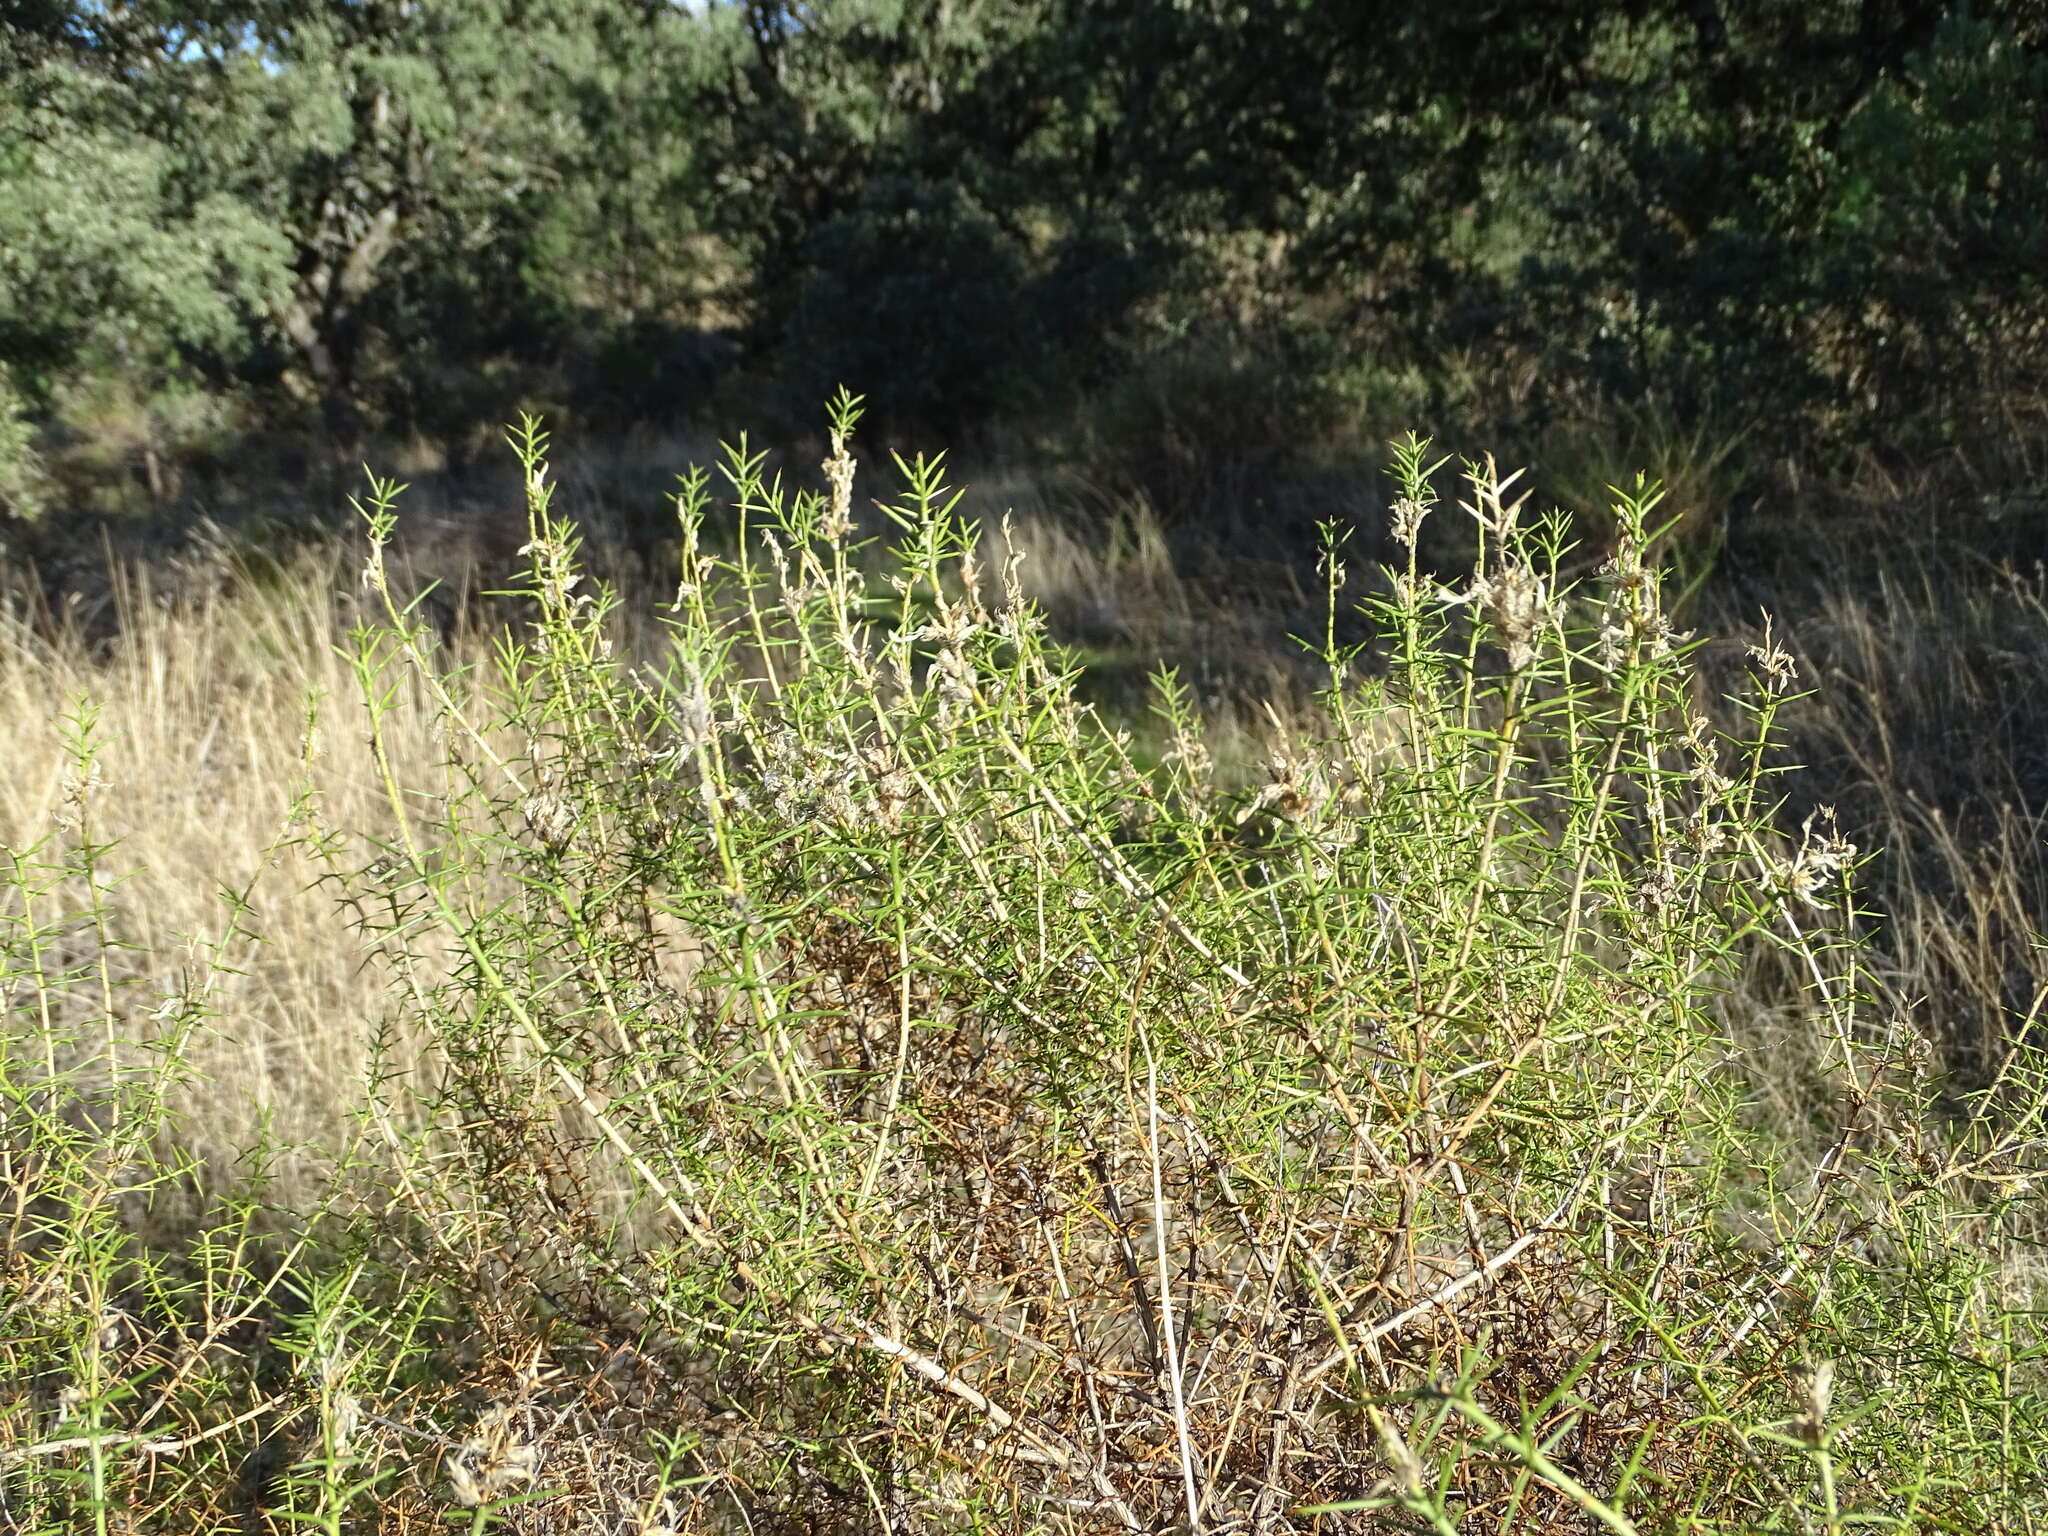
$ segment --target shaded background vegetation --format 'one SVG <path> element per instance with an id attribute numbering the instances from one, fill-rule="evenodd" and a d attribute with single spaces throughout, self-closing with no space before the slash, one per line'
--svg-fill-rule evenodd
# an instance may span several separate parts
<path id="1" fill-rule="evenodd" d="M 1249 459 L 1367 448 L 1403 413 L 1532 430 L 1633 402 L 1819 456 L 1865 447 L 1904 459 L 1987 442 L 2042 386 L 2048 24 L 2035 7 L 1870 0 L 1638 0 L 1622 5 L 1137 4 L 1127 0 L 850 0 L 681 6 L 637 0 L 142 0 L 91 5 L 32 0 L 0 32 L 0 346 L 15 413 L 54 449 L 123 421 L 159 498 L 170 458 L 217 452 L 240 434 L 322 435 L 341 451 L 386 428 L 456 449 L 522 402 L 603 423 L 810 422 L 823 392 L 849 378 L 867 389 L 883 435 L 1005 441 L 1066 455 L 1100 433 L 1146 455 Z M 29 498 L 17 431 L 11 499 Z"/>

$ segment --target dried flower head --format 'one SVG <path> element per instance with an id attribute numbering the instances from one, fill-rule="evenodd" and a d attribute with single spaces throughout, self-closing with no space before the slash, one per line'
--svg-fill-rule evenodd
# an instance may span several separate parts
<path id="1" fill-rule="evenodd" d="M 815 600 L 826 595 L 823 588 L 809 582 L 785 580 L 781 590 L 781 606 L 794 625 L 803 627 L 807 610 Z"/>
<path id="2" fill-rule="evenodd" d="M 1793 657 L 1776 644 L 1771 617 L 1767 613 L 1764 617 L 1762 641 L 1747 647 L 1749 656 L 1757 662 L 1770 691 L 1781 694 L 1789 691 L 1797 679 L 1797 669 Z"/>
<path id="3" fill-rule="evenodd" d="M 888 742 L 877 739 L 862 747 L 859 756 L 860 767 L 874 796 L 878 820 L 886 828 L 893 830 L 900 825 L 915 789 L 915 780 L 908 766 L 902 762 Z"/>
<path id="4" fill-rule="evenodd" d="M 581 572 L 576 569 L 574 551 L 560 540 L 545 535 L 522 546 L 517 552 L 521 558 L 530 558 L 534 588 L 544 607 L 551 612 L 590 605 L 592 600 L 586 595 L 574 597 L 574 590 L 583 580 Z"/>
<path id="5" fill-rule="evenodd" d="M 1839 879 L 1854 862 L 1860 850 L 1836 830 L 1834 807 L 1822 805 L 1808 817 L 1802 827 L 1800 845 L 1790 859 L 1781 861 L 1779 872 L 1780 890 L 1788 900 L 1818 911 L 1828 904 L 1821 898 L 1825 886 Z"/>
<path id="6" fill-rule="evenodd" d="M 855 819 L 856 811 L 848 790 L 858 771 L 844 754 L 805 739 L 787 727 L 776 732 L 766 745 L 766 762 L 758 781 L 775 815 L 790 826 L 819 821 L 848 825 Z"/>
<path id="7" fill-rule="evenodd" d="M 1652 863 L 1636 884 L 1635 894 L 1641 909 L 1662 920 L 1679 900 L 1680 890 L 1677 873 L 1668 862 L 1661 860 Z"/>
<path id="8" fill-rule="evenodd" d="M 1833 1360 L 1822 1360 L 1800 1373 L 1797 1384 L 1800 1397 L 1801 1412 L 1794 1422 L 1794 1429 L 1808 1446 L 1819 1447 L 1826 1435 L 1826 1422 L 1831 1408 L 1835 1369 Z"/>
<path id="9" fill-rule="evenodd" d="M 1395 1490 L 1403 1497 L 1411 1499 L 1421 1497 L 1427 1485 L 1420 1459 L 1392 1421 L 1383 1414 L 1374 1414 L 1373 1419 L 1382 1452 L 1388 1462 L 1391 1474 L 1390 1481 Z"/>
<path id="10" fill-rule="evenodd" d="M 680 755 L 687 757 L 696 755 L 713 742 L 716 735 L 715 715 L 702 673 L 693 666 L 688 669 L 683 697 L 677 716 L 677 749 Z"/>
<path id="11" fill-rule="evenodd" d="M 1450 604 L 1469 604 L 1485 613 L 1495 640 L 1505 652 L 1510 669 L 1519 672 L 1531 664 L 1537 653 L 1536 641 L 1544 625 L 1556 619 L 1559 604 L 1545 582 L 1526 563 L 1510 559 L 1491 575 L 1476 573 L 1464 594 L 1444 592 L 1441 599 Z"/>
<path id="12" fill-rule="evenodd" d="M 819 528 L 822 537 L 835 542 L 842 541 L 851 535 L 854 526 L 851 513 L 852 490 L 857 462 L 848 454 L 846 441 L 842 434 L 834 433 L 831 439 L 831 453 L 822 466 L 829 488 L 829 501 Z"/>
<path id="13" fill-rule="evenodd" d="M 1719 742 L 1712 722 L 1703 715 L 1695 714 L 1688 719 L 1686 738 L 1688 750 L 1693 759 L 1693 780 L 1702 796 L 1710 799 L 1719 798 L 1734 787 L 1733 781 L 1720 770 Z"/>
<path id="14" fill-rule="evenodd" d="M 351 1393 L 341 1392 L 332 1397 L 329 1407 L 332 1443 L 336 1454 L 346 1454 L 352 1445 L 362 1420 L 362 1407 L 359 1399 Z"/>
<path id="15" fill-rule="evenodd" d="M 509 1403 L 498 1403 L 481 1415 L 470 1437 L 455 1451 L 446 1464 L 447 1476 L 458 1501 L 470 1509 L 511 1492 L 516 1486 L 531 1482 L 538 1470 L 539 1449 L 520 1434 L 517 1409 Z"/>
<path id="16" fill-rule="evenodd" d="M 1412 548 L 1417 542 L 1420 527 L 1432 509 L 1426 503 L 1406 495 L 1396 498 L 1390 509 L 1391 532 L 1395 540 L 1403 546 Z"/>
<path id="17" fill-rule="evenodd" d="M 1236 820 L 1241 827 L 1263 814 L 1286 821 L 1298 821 L 1316 804 L 1327 798 L 1326 786 L 1316 764 L 1291 757 L 1276 750 L 1269 758 L 1268 781 Z"/>
<path id="18" fill-rule="evenodd" d="M 1465 593 L 1439 592 L 1443 601 L 1484 610 L 1496 641 L 1505 651 L 1510 670 L 1520 672 L 1535 659 L 1537 634 L 1560 613 L 1558 601 L 1542 577 L 1529 565 L 1517 532 L 1527 493 L 1510 501 L 1504 494 L 1523 474 L 1519 469 L 1503 478 L 1490 457 L 1467 472 L 1473 499 L 1459 504 L 1482 529 L 1482 544 L 1493 547 L 1492 569 L 1477 569 Z"/>
<path id="19" fill-rule="evenodd" d="M 976 668 L 967 653 L 967 642 L 984 627 L 976 622 L 969 603 L 941 603 L 936 618 L 917 629 L 908 638 L 914 643 L 932 643 L 935 648 L 927 681 L 937 694 L 943 707 L 970 704 L 975 696 Z"/>
<path id="20" fill-rule="evenodd" d="M 87 762 L 84 774 L 68 769 L 63 777 L 61 787 L 62 803 L 55 817 L 58 830 L 67 832 L 74 831 L 83 821 L 90 802 L 106 789 L 107 780 L 97 759 Z"/>
<path id="21" fill-rule="evenodd" d="M 1657 569 L 1646 561 L 1643 542 L 1624 531 L 1598 570 L 1606 592 L 1596 648 L 1600 664 L 1614 670 L 1635 658 L 1663 659 L 1692 637 L 1692 633 L 1675 630 L 1663 608 L 1661 583 Z"/>
<path id="22" fill-rule="evenodd" d="M 540 844 L 551 851 L 558 851 L 567 844 L 578 822 L 577 808 L 571 801 L 551 788 L 544 786 L 521 801 L 521 813 L 529 831 Z"/>

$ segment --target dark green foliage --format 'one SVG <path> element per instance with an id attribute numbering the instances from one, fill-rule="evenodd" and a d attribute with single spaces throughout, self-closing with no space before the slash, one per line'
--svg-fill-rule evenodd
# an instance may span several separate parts
<path id="1" fill-rule="evenodd" d="M 686 19 L 600 1 L 308 5 L 236 0 L 235 4 L 48 7 L 9 37 L 20 60 L 0 109 L 5 265 L 0 267 L 0 355 L 53 384 L 79 368 L 177 365 L 222 380 L 236 371 L 349 419 L 365 410 L 415 419 L 485 360 L 507 354 L 537 359 L 585 324 L 588 309 L 626 326 L 673 294 L 662 260 L 693 227 L 688 211 L 652 222 L 690 161 L 670 110 L 648 111 L 649 89 L 667 90 Z"/>
<path id="2" fill-rule="evenodd" d="M 2011 6 L 1752 4 L 1702 12 L 1689 28 L 1647 23 L 1614 32 L 1600 83 L 1572 143 L 1551 145 L 1552 178 L 1529 189 L 1553 232 L 1531 266 L 1525 292 L 1542 299 L 1545 331 L 1575 339 L 1577 353 L 1626 388 L 1673 381 L 1704 404 L 1739 399 L 1818 405 L 1859 426 L 1886 422 L 1895 448 L 1903 414 L 1951 418 L 1960 402 L 2038 376 L 2043 149 L 2042 22 Z"/>
<path id="3" fill-rule="evenodd" d="M 564 400 L 607 420 L 696 416 L 737 363 L 759 409 L 798 408 L 845 376 L 870 381 L 878 425 L 892 438 L 1068 422 L 1136 382 L 1185 378 L 1191 348 L 1294 396 L 1337 398 L 1393 377 L 1423 377 L 1438 413 L 1482 402 L 1501 428 L 1534 430 L 1638 399 L 1801 446 L 1947 447 L 2044 383 L 2047 25 L 2031 7 L 1874 0 L 1635 0 L 1622 6 L 1116 0 L 757 0 L 686 7 L 627 0 L 479 0 L 58 4 L 13 7 L 0 124 L 0 359 L 46 411 L 68 380 L 119 372 L 144 394 L 173 382 L 256 386 L 258 402 L 316 404 L 344 434 L 381 421 L 452 440 L 522 398 Z M 1491 387 L 1521 369 L 1546 381 L 1534 398 Z"/>

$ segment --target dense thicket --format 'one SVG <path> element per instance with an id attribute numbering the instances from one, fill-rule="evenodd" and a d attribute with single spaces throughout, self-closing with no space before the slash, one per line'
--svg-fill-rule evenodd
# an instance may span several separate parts
<path id="1" fill-rule="evenodd" d="M 118 395 L 168 420 L 164 400 L 238 399 L 242 425 L 309 409 L 345 437 L 376 423 L 447 437 L 529 401 L 612 419 L 699 415 L 716 383 L 741 388 L 751 408 L 810 405 L 842 378 L 866 387 L 886 428 L 948 433 L 1061 421 L 1143 379 L 1178 399 L 1194 430 L 1296 442 L 1388 391 L 1441 408 L 1523 376 L 1506 414 L 1538 419 L 1602 400 L 1653 395 L 1683 413 L 1852 441 L 1878 422 L 1901 451 L 1946 439 L 2042 382 L 2048 227 L 2048 21 L 2034 5 L 1871 0 L 1633 0 L 1624 6 L 1093 0 L 766 0 L 686 6 L 643 0 L 29 0 L 0 29 L 0 348 L 10 412 L 42 427 Z"/>

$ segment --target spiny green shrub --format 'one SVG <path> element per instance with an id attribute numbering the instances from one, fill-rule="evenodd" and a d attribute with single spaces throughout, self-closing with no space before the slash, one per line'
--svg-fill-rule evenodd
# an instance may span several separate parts
<path id="1" fill-rule="evenodd" d="M 287 1464 L 261 1496 L 330 1527 L 372 1506 L 528 1530 L 717 1528 L 1662 1531 L 2023 1530 L 2047 1460 L 2025 1170 L 2040 1138 L 2041 1070 L 2021 1049 L 1970 1099 L 1950 1093 L 1914 1024 L 1866 1005 L 1853 905 L 1856 852 L 1819 817 L 1792 839 L 1773 830 L 1774 719 L 1798 683 L 1783 652 L 1761 645 L 1729 733 L 1711 725 L 1650 565 L 1652 489 L 1618 496 L 1612 558 L 1592 579 L 1566 583 L 1563 518 L 1528 519 L 1511 475 L 1466 467 L 1473 574 L 1447 591 L 1413 555 L 1439 465 L 1419 439 L 1398 444 L 1393 533 L 1406 558 L 1371 586 L 1372 646 L 1336 642 L 1351 586 L 1331 530 L 1321 711 L 1285 724 L 1249 782 L 1217 770 L 1184 687 L 1162 671 L 1150 739 L 1095 715 L 1009 567 L 989 570 L 936 460 L 898 461 L 905 485 L 864 533 L 854 515 L 856 401 L 840 398 L 822 491 L 795 490 L 743 445 L 676 491 L 681 564 L 657 649 L 625 654 L 612 592 L 586 581 L 532 421 L 515 434 L 527 484 L 528 563 L 491 667 L 456 668 L 388 563 L 401 487 L 372 483 L 366 584 L 383 612 L 350 642 L 389 827 L 334 827 L 308 799 L 294 825 L 392 989 L 365 1126 L 385 1157 L 353 1261 L 293 1250 L 295 1384 L 262 1387 Z M 91 1361 L 78 1327 L 16 1309 L 7 1336 L 39 1385 L 0 1396 L 0 1469 L 32 1467 L 37 1510 L 104 1510 L 144 1478 L 134 1403 L 165 1400 L 150 1377 L 74 1447 L 46 1417 Z M 83 972 L 53 972 L 44 887 L 90 892 L 61 843 L 20 856 L 6 949 L 10 1040 L 53 1038 L 43 999 L 75 995 L 84 1036 L 101 1010 Z M 18 1272 L 146 1276 L 76 1180 L 35 1189 L 6 1252 Z M 424 1320 L 514 1312 L 540 1342 L 492 1396 L 419 1429 L 421 1382 L 475 1360 Z M 108 1093 L 86 1069 L 14 1049 L 4 1078 L 25 1145 L 92 1143 L 47 1107 Z M 1798 996 L 1811 1047 L 1790 1069 L 1738 1044 L 1762 977 Z M 549 1412 L 543 1354 L 593 1350 L 652 1382 Z M 382 745 L 401 711 L 432 709 L 446 745 L 438 781 L 412 781 Z M 1798 1071 L 1807 1118 L 1770 1113 L 1765 1072 Z M 160 1322 L 192 1301 L 167 1290 L 135 1305 Z M 413 1309 L 365 1303 L 371 1275 Z"/>
<path id="2" fill-rule="evenodd" d="M 353 899 L 446 1059 L 436 1119 L 415 1155 L 475 1218 L 531 1284 L 697 1363 L 744 1422 L 806 1448 L 797 1460 L 761 1465 L 714 1433 L 698 1444 L 708 1503 L 886 1518 L 1263 1527 L 1306 1505 L 1525 1518 L 1751 1525 L 2008 1507 L 2035 1451 L 1986 1441 L 1972 1415 L 2017 1358 L 1997 1202 L 1977 1198 L 2031 1134 L 2032 1110 L 1963 1152 L 1927 1139 L 1921 1043 L 1908 1022 L 1864 1017 L 1848 910 L 1855 852 L 1820 822 L 1790 846 L 1770 832 L 1771 721 L 1795 681 L 1781 653 L 1762 649 L 1739 736 L 1708 726 L 1644 558 L 1651 493 L 1622 497 L 1616 555 L 1590 587 L 1559 586 L 1560 521 L 1525 523 L 1509 477 L 1470 471 L 1475 574 L 1459 594 L 1429 588 L 1412 558 L 1375 599 L 1384 661 L 1326 643 L 1326 713 L 1277 743 L 1263 783 L 1219 784 L 1174 678 L 1157 691 L 1170 749 L 1152 763 L 1075 700 L 1075 675 L 953 509 L 938 462 L 906 462 L 883 553 L 855 541 L 845 400 L 822 493 L 791 491 L 745 450 L 677 494 L 683 554 L 666 655 L 628 667 L 610 651 L 607 592 L 581 592 L 574 531 L 551 514 L 542 438 L 526 428 L 533 627 L 507 648 L 490 698 L 441 679 L 451 748 L 445 784 L 391 787 L 401 834 Z M 1826 1110 L 1817 1125 L 1759 1124 L 1716 1000 L 1765 947 L 1804 973 Z M 359 650 L 366 697 L 431 660 L 397 603 Z M 1406 442 L 1396 467 L 1402 544 L 1432 508 L 1425 444 Z M 390 486 L 368 508 L 375 550 L 392 532 Z"/>

